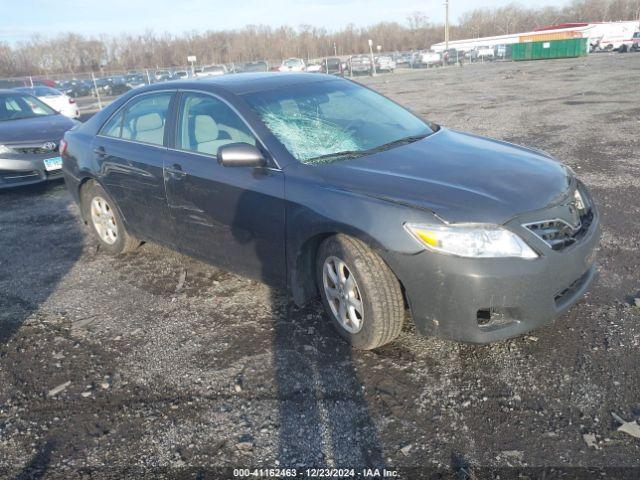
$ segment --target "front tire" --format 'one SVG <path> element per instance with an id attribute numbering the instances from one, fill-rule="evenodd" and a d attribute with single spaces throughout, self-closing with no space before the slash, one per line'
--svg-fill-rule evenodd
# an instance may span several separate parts
<path id="1" fill-rule="evenodd" d="M 81 201 L 83 212 L 83 216 L 91 230 L 97 239 L 102 249 L 113 255 L 118 255 L 132 251 L 140 245 L 140 241 L 127 232 L 124 223 L 115 203 L 103 188 L 98 183 L 92 182 L 83 187 L 81 193 Z"/>
<path id="2" fill-rule="evenodd" d="M 378 255 L 359 240 L 343 235 L 337 235 L 329 238 L 322 243 L 318 251 L 316 263 L 316 271 L 317 283 L 324 307 L 338 333 L 357 349 L 370 350 L 381 346 L 392 341 L 401 333 L 404 317 L 404 302 L 399 282 L 391 270 Z"/>

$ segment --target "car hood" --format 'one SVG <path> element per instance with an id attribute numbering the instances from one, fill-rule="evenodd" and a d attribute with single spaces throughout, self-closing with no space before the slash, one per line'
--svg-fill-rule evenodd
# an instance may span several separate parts
<path id="1" fill-rule="evenodd" d="M 77 122 L 74 121 L 62 115 L 58 114 L 16 120 L 0 121 L 0 144 L 18 144 L 35 143 L 49 141 L 57 141 L 61 139 L 66 131 L 72 128 Z"/>
<path id="2" fill-rule="evenodd" d="M 572 176 L 566 167 L 542 152 L 488 138 L 441 128 L 438 132 L 420 141 L 367 156 L 327 164 L 318 170 L 326 182 L 339 188 L 390 201 L 429 210 L 448 222 L 472 222 L 502 224 L 520 213 L 537 210 L 558 202 L 566 196 L 572 181 Z"/>

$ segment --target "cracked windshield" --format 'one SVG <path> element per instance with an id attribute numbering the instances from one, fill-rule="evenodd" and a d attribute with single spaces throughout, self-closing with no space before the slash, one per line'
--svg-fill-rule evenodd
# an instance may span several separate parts
<path id="1" fill-rule="evenodd" d="M 370 90 L 351 83 L 331 81 L 300 85 L 253 94 L 249 94 L 244 97 L 271 131 L 296 159 L 303 163 L 310 164 L 324 163 L 359 156 L 426 137 L 434 131 L 428 124 L 386 98 Z"/>

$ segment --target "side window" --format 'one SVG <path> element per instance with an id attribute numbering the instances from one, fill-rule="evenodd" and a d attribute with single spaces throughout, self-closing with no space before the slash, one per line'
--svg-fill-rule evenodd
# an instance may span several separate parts
<path id="1" fill-rule="evenodd" d="M 148 94 L 132 101 L 121 111 L 114 115 L 102 128 L 99 134 L 107 136 L 157 145 L 163 145 L 164 131 L 172 93 L 160 93 L 156 94 Z"/>
<path id="2" fill-rule="evenodd" d="M 256 141 L 250 130 L 238 115 L 225 103 L 208 95 L 192 93 L 185 93 L 182 98 L 178 123 L 178 129 L 176 143 L 179 149 L 207 154 L 216 155 L 219 147 L 231 143 L 246 143 L 256 146 Z"/>
<path id="3" fill-rule="evenodd" d="M 112 137 L 119 138 L 121 134 L 123 112 L 122 111 L 111 117 L 111 119 L 101 128 L 100 135 Z"/>

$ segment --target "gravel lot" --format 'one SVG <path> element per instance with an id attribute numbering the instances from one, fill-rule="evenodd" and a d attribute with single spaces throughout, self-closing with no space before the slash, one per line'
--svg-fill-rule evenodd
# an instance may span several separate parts
<path id="1" fill-rule="evenodd" d="M 296 310 L 283 293 L 148 243 L 132 254 L 114 259 L 101 252 L 78 220 L 78 211 L 61 184 L 0 193 L 0 477 L 37 478 L 194 476 L 224 478 L 210 467 L 383 466 L 459 473 L 457 478 L 479 478 L 485 467 L 636 467 L 615 473 L 637 479 L 640 474 L 640 439 L 619 430 L 612 412 L 627 420 L 640 419 L 640 307 L 633 304 L 640 295 L 640 88 L 640 54 L 603 54 L 581 59 L 516 63 L 468 65 L 367 78 L 361 80 L 437 123 L 547 150 L 568 163 L 589 186 L 602 212 L 603 238 L 599 254 L 600 272 L 591 292 L 556 323 L 511 341 L 478 347 L 417 336 L 409 321 L 397 342 L 373 352 L 353 352 L 333 332 L 318 303 Z M 564 470 L 555 474 L 588 475 L 585 470 Z M 418 478 L 417 471 L 405 470 L 404 478 Z M 530 476 L 543 475 L 540 470 L 527 470 Z"/>

